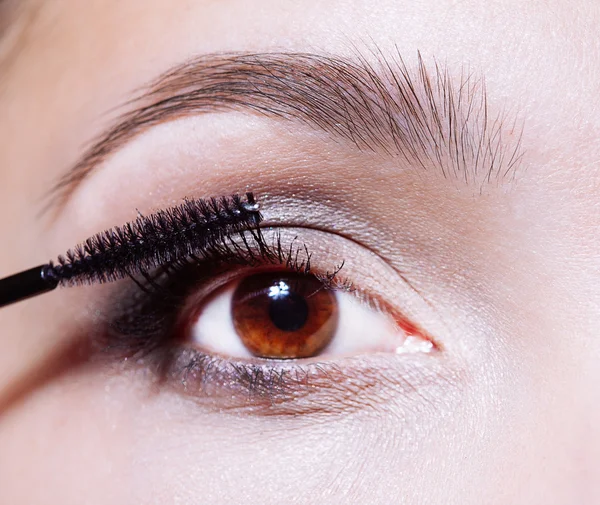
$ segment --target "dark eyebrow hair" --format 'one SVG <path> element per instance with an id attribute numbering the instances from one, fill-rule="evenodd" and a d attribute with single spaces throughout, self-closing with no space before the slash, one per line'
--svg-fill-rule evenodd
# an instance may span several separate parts
<path id="1" fill-rule="evenodd" d="M 394 58 L 373 52 L 373 62 L 359 54 L 352 58 L 303 53 L 230 53 L 200 56 L 170 70 L 142 90 L 141 94 L 125 105 L 133 109 L 122 114 L 111 128 L 96 139 L 75 165 L 56 185 L 54 193 L 58 200 L 63 200 L 105 159 L 131 139 L 154 125 L 193 114 L 229 110 L 246 110 L 272 117 L 301 122 L 329 133 L 334 137 L 348 141 L 358 149 L 374 151 L 401 158 L 425 168 L 436 167 L 444 177 L 462 179 L 467 183 L 483 183 L 512 176 L 522 156 L 521 147 L 522 126 L 503 109 L 494 114 L 490 114 L 484 80 L 464 71 L 456 78 L 436 62 L 428 69 L 419 53 L 416 67 L 411 70 L 398 53 Z"/>

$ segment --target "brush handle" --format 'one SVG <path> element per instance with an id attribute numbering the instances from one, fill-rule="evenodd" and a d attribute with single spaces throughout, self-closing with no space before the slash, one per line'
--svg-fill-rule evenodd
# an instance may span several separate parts
<path id="1" fill-rule="evenodd" d="M 55 289 L 59 282 L 49 274 L 49 265 L 40 265 L 40 266 L 18 273 L 0 280 L 0 307 L 2 307 Z"/>

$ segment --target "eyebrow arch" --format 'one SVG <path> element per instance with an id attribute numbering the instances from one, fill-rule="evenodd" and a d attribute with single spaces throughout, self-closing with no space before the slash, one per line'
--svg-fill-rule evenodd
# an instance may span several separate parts
<path id="1" fill-rule="evenodd" d="M 99 135 L 72 168 L 56 184 L 53 191 L 54 201 L 64 202 L 80 183 L 114 152 L 140 133 L 163 122 L 201 113 L 235 110 L 243 110 L 281 119 L 301 122 L 349 142 L 357 148 L 403 159 L 426 169 L 437 168 L 445 178 L 462 179 L 465 183 L 480 185 L 513 176 L 523 154 L 521 148 L 522 126 L 502 108 L 495 114 L 490 113 L 484 79 L 463 71 L 453 78 L 448 68 L 435 62 L 428 69 L 419 52 L 415 68 L 409 68 L 398 52 L 390 57 L 378 52 L 371 58 L 358 54 L 352 58 L 306 53 L 231 53 L 202 55 L 173 68 L 145 87 L 140 94 L 124 105 L 130 109 L 119 117 L 113 126 Z"/>

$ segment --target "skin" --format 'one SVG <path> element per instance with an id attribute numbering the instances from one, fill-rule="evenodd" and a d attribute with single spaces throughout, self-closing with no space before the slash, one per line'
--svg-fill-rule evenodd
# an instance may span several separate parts
<path id="1" fill-rule="evenodd" d="M 251 188 L 273 204 L 267 218 L 294 226 L 304 214 L 314 224 L 379 247 L 390 265 L 401 266 L 428 302 L 410 302 L 409 290 L 399 288 L 396 299 L 411 306 L 409 317 L 435 337 L 441 350 L 433 355 L 373 358 L 370 383 L 348 396 L 342 378 L 337 392 L 329 386 L 276 412 L 241 405 L 219 410 L 116 360 L 97 360 L 78 344 L 88 335 L 94 311 L 114 288 L 95 286 L 58 291 L 0 311 L 0 503 L 301 503 L 590 504 L 600 502 L 600 338 L 600 207 L 600 85 L 599 6 L 593 2 L 528 1 L 327 1 L 95 1 L 57 0 L 16 6 L 11 33 L 0 51 L 0 237 L 0 277 L 42 263 L 91 234 L 189 196 L 220 195 Z M 144 133 L 115 154 L 56 211 L 39 216 L 47 190 L 76 162 L 86 144 L 115 118 L 108 113 L 164 70 L 193 56 L 219 51 L 305 51 L 352 55 L 359 48 L 397 49 L 412 66 L 418 51 L 457 70 L 467 66 L 485 77 L 491 107 L 516 110 L 523 125 L 523 160 L 514 179 L 487 186 L 483 194 L 442 176 L 351 148 L 307 127 L 243 113 L 211 114 L 166 124 Z M 385 294 L 385 276 L 371 278 L 363 261 L 349 267 L 357 284 L 369 282 Z M 296 192 L 316 201 L 313 210 L 282 201 Z M 328 213 L 325 200 L 348 212 Z M 309 245 L 324 239 L 306 236 Z"/>

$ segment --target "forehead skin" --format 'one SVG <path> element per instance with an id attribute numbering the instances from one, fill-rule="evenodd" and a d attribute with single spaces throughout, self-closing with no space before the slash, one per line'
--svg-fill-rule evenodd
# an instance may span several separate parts
<path id="1" fill-rule="evenodd" d="M 14 403 L 0 422 L 0 473 L 11 477 L 0 498 L 7 503 L 100 503 L 164 502 L 217 503 L 226 487 L 229 502 L 280 503 L 291 492 L 298 503 L 336 503 L 335 494 L 347 493 L 351 503 L 385 502 L 385 496 L 409 497 L 409 503 L 597 503 L 600 499 L 599 371 L 600 347 L 600 141 L 600 4 L 590 1 L 316 1 L 58 0 L 44 3 L 9 50 L 1 52 L 0 109 L 0 277 L 39 263 L 67 244 L 53 239 L 37 203 L 111 119 L 107 112 L 131 97 L 132 92 L 170 67 L 199 54 L 226 51 L 303 51 L 350 55 L 366 48 L 398 52 L 413 63 L 418 52 L 456 69 L 464 67 L 484 76 L 490 99 L 518 112 L 524 123 L 523 147 L 526 152 L 518 179 L 519 196 L 498 195 L 508 200 L 514 225 L 536 236 L 535 244 L 515 256 L 511 272 L 526 270 L 521 258 L 544 266 L 544 282 L 529 290 L 515 282 L 505 295 L 522 309 L 526 330 L 506 346 L 531 366 L 526 382 L 507 379 L 501 363 L 490 362 L 490 372 L 500 384 L 495 398 L 464 397 L 462 426 L 473 424 L 474 436 L 459 428 L 427 433 L 430 458 L 416 456 L 409 440 L 396 441 L 385 434 L 401 430 L 385 412 L 372 420 L 377 429 L 361 431 L 347 450 L 337 434 L 351 429 L 334 423 L 288 435 L 259 420 L 247 421 L 240 436 L 236 425 L 211 427 L 209 436 L 199 420 L 192 417 L 173 423 L 145 421 L 144 430 L 130 428 L 132 416 L 118 414 L 144 408 L 140 398 L 98 406 L 106 387 L 90 373 L 73 384 L 51 384 Z M 53 315 L 41 300 L 0 313 L 0 393 L 35 372 L 56 347 L 68 323 Z M 507 424 L 491 423 L 479 429 L 476 403 L 498 410 Z M 147 434 L 147 444 L 132 463 L 125 450 L 132 432 Z M 22 474 L 32 482 L 47 482 L 45 495 L 26 488 Z M 218 464 L 222 444 L 228 445 L 225 463 Z M 304 460 L 297 475 L 288 470 Z M 36 433 L 34 445 L 27 434 Z"/>

